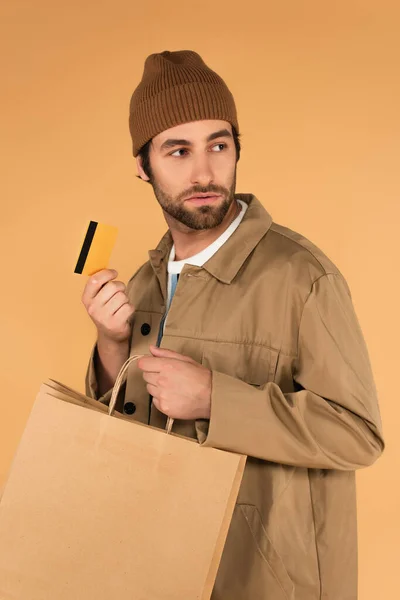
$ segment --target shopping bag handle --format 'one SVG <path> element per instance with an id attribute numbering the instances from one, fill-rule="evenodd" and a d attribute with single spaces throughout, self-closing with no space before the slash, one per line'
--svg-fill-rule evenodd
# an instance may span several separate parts
<path id="1" fill-rule="evenodd" d="M 145 355 L 134 355 L 129 357 L 122 366 L 117 376 L 113 389 L 109 405 L 109 409 L 108 414 L 112 416 L 116 403 L 118 394 L 121 386 L 126 377 L 126 373 L 128 368 L 130 364 Z M 167 435 L 171 432 L 174 420 L 173 418 L 168 417 L 166 427 Z"/>

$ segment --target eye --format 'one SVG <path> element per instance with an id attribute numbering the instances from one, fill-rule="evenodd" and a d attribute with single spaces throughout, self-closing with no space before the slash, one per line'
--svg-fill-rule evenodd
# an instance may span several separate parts
<path id="1" fill-rule="evenodd" d="M 189 151 L 185 148 L 179 148 L 170 154 L 170 156 L 177 157 L 177 158 L 185 156 L 188 152 Z M 215 152 L 220 152 L 226 149 L 228 144 L 224 143 L 217 143 L 219 144 L 214 144 L 211 149 Z M 214 150 L 216 148 L 219 150 Z M 185 153 L 183 154 L 178 154 L 180 153 Z"/>
<path id="2" fill-rule="evenodd" d="M 220 147 L 220 150 L 219 151 L 223 150 L 228 146 L 224 143 L 219 143 L 215 145 L 214 144 L 213 148 Z"/>
<path id="3" fill-rule="evenodd" d="M 178 157 L 183 155 L 178 155 L 175 153 L 180 152 L 185 152 L 186 154 L 187 150 L 188 149 L 183 148 L 179 148 L 179 149 L 170 154 L 170 156 L 176 156 Z"/>

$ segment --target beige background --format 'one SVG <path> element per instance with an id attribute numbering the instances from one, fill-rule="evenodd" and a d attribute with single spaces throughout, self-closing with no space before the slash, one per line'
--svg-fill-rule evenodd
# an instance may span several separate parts
<path id="1" fill-rule="evenodd" d="M 147 258 L 147 250 L 155 246 L 166 227 L 150 186 L 136 179 L 127 124 L 129 97 L 141 76 L 146 55 L 164 50 L 195 49 L 226 81 L 236 99 L 244 149 L 239 166 L 237 191 L 255 193 L 278 222 L 300 231 L 321 247 L 342 271 L 349 283 L 370 353 L 379 394 L 388 450 L 378 464 L 358 474 L 360 570 L 360 600 L 400 597 L 398 578 L 399 503 L 398 384 L 399 331 L 398 306 L 399 219 L 400 95 L 400 15 L 396 1 L 340 0 L 332 3 L 319 0 L 286 0 L 235 3 L 211 0 L 180 2 L 104 0 L 98 1 L 2 0 L 0 19 L 1 88 L 1 257 L 1 359 L 0 484 L 4 482 L 40 382 L 50 376 L 82 391 L 87 359 L 96 333 L 79 300 L 86 278 L 72 273 L 89 219 L 117 225 L 120 232 L 111 263 L 124 281 Z"/>

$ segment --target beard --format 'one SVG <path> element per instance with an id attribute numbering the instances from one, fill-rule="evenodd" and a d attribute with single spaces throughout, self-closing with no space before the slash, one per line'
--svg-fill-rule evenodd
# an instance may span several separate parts
<path id="1" fill-rule="evenodd" d="M 236 166 L 232 183 L 228 189 L 222 186 L 210 185 L 206 187 L 197 186 L 180 194 L 175 198 L 167 194 L 158 183 L 152 175 L 150 181 L 153 188 L 154 193 L 162 209 L 169 215 L 179 222 L 193 230 L 203 230 L 215 228 L 222 223 L 231 205 L 235 198 L 236 178 Z M 194 207 L 190 209 L 186 208 L 184 199 L 197 193 L 208 194 L 219 194 L 223 197 L 214 204 L 206 205 Z"/>

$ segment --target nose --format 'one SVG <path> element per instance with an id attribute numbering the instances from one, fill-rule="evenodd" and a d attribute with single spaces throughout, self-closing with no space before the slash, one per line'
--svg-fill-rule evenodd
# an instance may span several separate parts
<path id="1" fill-rule="evenodd" d="M 191 179 L 191 184 L 200 186 L 205 187 L 209 185 L 213 182 L 214 176 L 209 157 L 205 154 L 202 153 L 201 155 L 194 158 L 192 166 Z"/>

